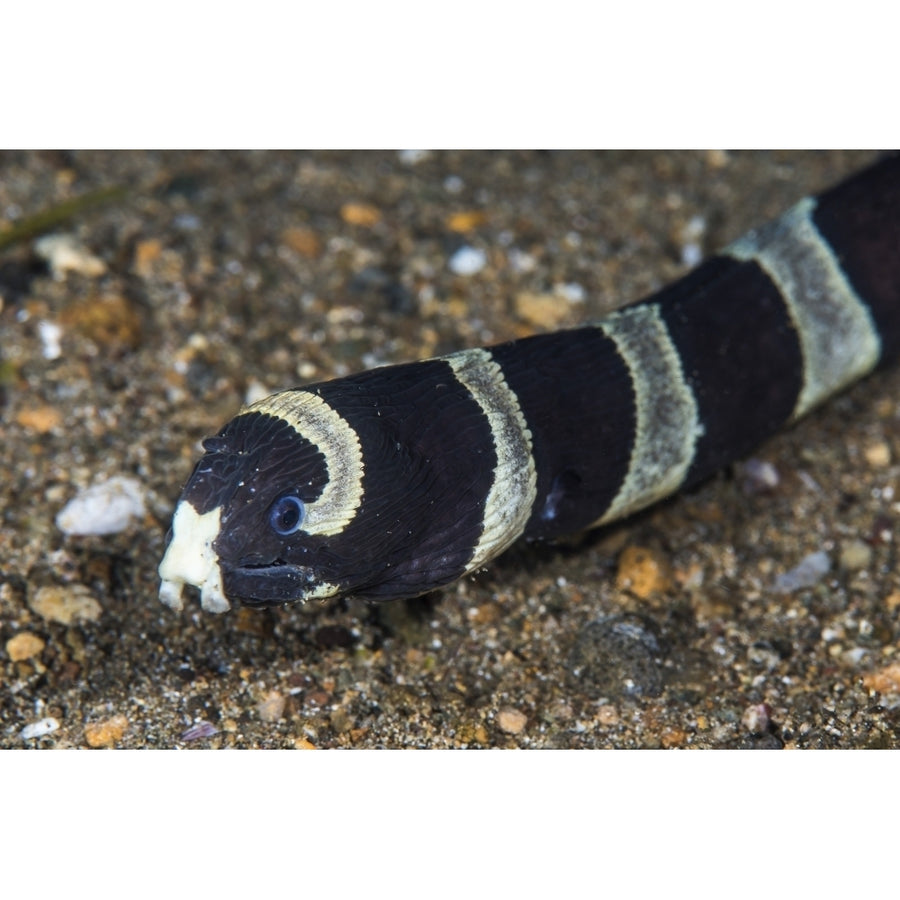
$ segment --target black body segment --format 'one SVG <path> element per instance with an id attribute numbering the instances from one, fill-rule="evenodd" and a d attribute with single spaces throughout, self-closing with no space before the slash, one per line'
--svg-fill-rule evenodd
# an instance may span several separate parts
<path id="1" fill-rule="evenodd" d="M 890 362 L 900 357 L 900 312 L 898 308 L 898 286 L 900 282 L 900 163 L 900 157 L 892 155 L 819 196 L 813 219 L 822 236 L 834 250 L 843 271 L 869 309 L 878 329 L 882 344 L 881 362 Z"/>
<path id="2" fill-rule="evenodd" d="M 273 395 L 244 410 L 209 443 L 176 508 L 171 539 L 160 569 L 163 601 L 179 608 L 183 584 L 200 586 L 203 608 L 219 612 L 235 601 L 261 606 L 352 594 L 374 600 L 417 596 L 477 569 L 520 537 L 547 540 L 626 516 L 746 455 L 769 436 L 877 366 L 900 356 L 900 156 L 893 155 L 818 197 L 803 199 L 776 221 L 754 230 L 669 287 L 592 325 L 415 363 L 388 367 Z M 279 529 L 278 509 L 302 510 L 302 519 Z"/>
<path id="3" fill-rule="evenodd" d="M 595 327 L 580 329 L 524 339 L 490 348 L 490 352 L 499 365 L 511 390 L 515 393 L 532 436 L 534 463 L 537 475 L 537 500 L 524 532 L 527 537 L 546 538 L 586 529 L 612 501 L 626 474 L 634 441 L 636 416 L 630 372 L 612 340 Z"/>
<path id="4" fill-rule="evenodd" d="M 673 342 L 679 352 L 685 377 L 697 401 L 702 431 L 685 484 L 693 484 L 755 448 L 761 440 L 777 431 L 790 417 L 801 386 L 802 361 L 799 340 L 777 288 L 756 263 L 716 257 L 645 302 L 657 304 Z"/>

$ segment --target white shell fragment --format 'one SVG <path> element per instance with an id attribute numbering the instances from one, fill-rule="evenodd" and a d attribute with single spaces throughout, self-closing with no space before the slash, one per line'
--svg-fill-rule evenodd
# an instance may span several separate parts
<path id="1" fill-rule="evenodd" d="M 450 269 L 454 274 L 462 276 L 471 276 L 482 270 L 487 262 L 487 255 L 483 250 L 467 246 L 463 246 L 453 254 L 448 263 Z"/>
<path id="2" fill-rule="evenodd" d="M 106 535 L 121 532 L 128 526 L 132 518 L 141 518 L 146 514 L 142 486 L 136 479 L 120 476 L 116 476 L 106 481 L 91 486 L 80 493 L 67 504 L 56 517 L 56 526 L 67 535 Z"/>
<path id="3" fill-rule="evenodd" d="M 63 234 L 61 235 L 47 235 L 35 241 L 34 248 L 37 254 L 48 263 L 54 279 L 63 280 L 67 272 L 71 271 L 89 277 L 98 277 L 106 272 L 106 264 L 100 259 L 92 254 L 71 235 Z"/>
<path id="4" fill-rule="evenodd" d="M 50 360 L 58 359 L 62 354 L 61 341 L 63 330 L 59 325 L 51 321 L 43 320 L 38 323 L 38 333 L 42 346 L 42 353 L 45 359 Z"/>
<path id="5" fill-rule="evenodd" d="M 47 717 L 27 725 L 20 731 L 19 736 L 22 740 L 30 740 L 42 737 L 52 733 L 58 730 L 60 726 L 59 721 L 52 717 Z"/>

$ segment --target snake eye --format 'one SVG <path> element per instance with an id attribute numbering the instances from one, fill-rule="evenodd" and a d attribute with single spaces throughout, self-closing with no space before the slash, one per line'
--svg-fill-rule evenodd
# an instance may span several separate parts
<path id="1" fill-rule="evenodd" d="M 281 496 L 273 504 L 269 513 L 269 523 L 273 530 L 281 536 L 288 536 L 299 530 L 305 516 L 305 507 L 303 502 L 296 494 L 289 493 Z"/>

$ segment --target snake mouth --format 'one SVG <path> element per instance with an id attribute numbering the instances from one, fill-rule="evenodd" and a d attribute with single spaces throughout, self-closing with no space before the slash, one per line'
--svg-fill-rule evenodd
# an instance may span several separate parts
<path id="1" fill-rule="evenodd" d="M 221 519 L 221 508 L 217 507 L 205 513 L 198 513 L 189 502 L 181 500 L 176 508 L 165 554 L 158 570 L 161 581 L 160 590 L 160 600 L 176 611 L 183 608 L 183 592 L 186 584 L 200 588 L 202 608 L 208 612 L 223 613 L 231 607 L 222 587 L 221 573 L 214 547 L 214 543 L 220 529 Z"/>
<path id="2" fill-rule="evenodd" d="M 224 592 L 229 598 L 248 606 L 263 608 L 328 597 L 336 593 L 338 588 L 318 578 L 313 568 L 289 564 L 279 559 L 268 563 L 248 563 L 233 565 L 222 562 L 222 569 Z"/>

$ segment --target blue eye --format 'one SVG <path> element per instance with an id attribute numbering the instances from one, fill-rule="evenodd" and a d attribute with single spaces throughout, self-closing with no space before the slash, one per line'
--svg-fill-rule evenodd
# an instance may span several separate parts
<path id="1" fill-rule="evenodd" d="M 305 507 L 303 501 L 294 494 L 284 494 L 273 503 L 269 513 L 269 524 L 276 533 L 282 536 L 288 536 L 299 530 L 303 522 L 305 514 Z"/>

